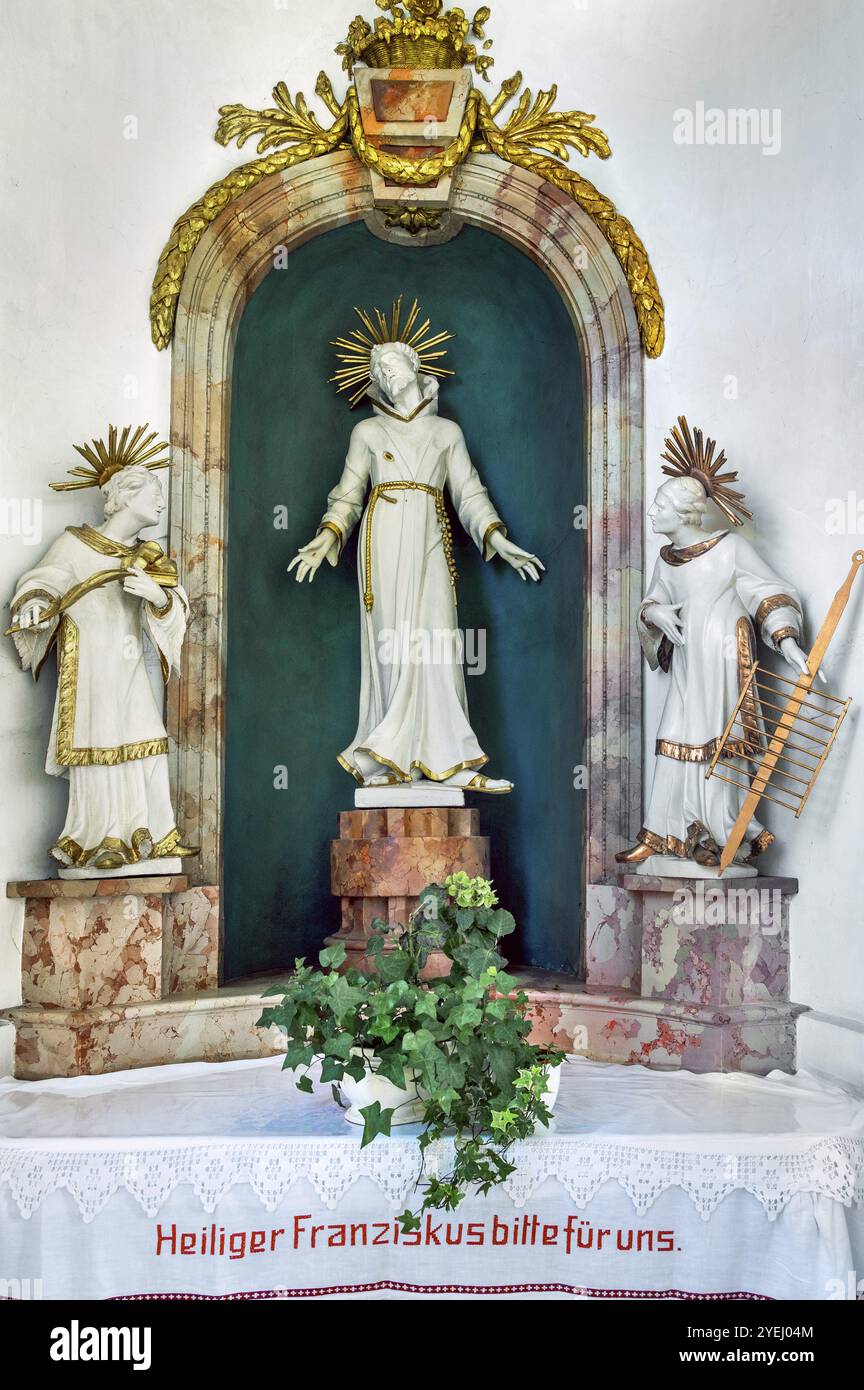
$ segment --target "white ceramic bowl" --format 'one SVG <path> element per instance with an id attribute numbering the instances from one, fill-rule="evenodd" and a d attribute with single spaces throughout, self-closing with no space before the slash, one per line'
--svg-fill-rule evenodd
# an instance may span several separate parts
<path id="1" fill-rule="evenodd" d="M 402 1090 L 387 1078 L 377 1075 L 377 1059 L 372 1053 L 356 1051 L 358 1055 L 364 1055 L 368 1065 L 372 1065 L 373 1071 L 367 1071 L 360 1082 L 345 1074 L 339 1086 L 349 1108 L 344 1113 L 348 1123 L 364 1125 L 364 1117 L 360 1112 L 367 1106 L 378 1102 L 382 1109 L 394 1109 L 391 1125 L 411 1123 L 422 1119 L 423 1109 L 423 1097 L 416 1084 L 416 1073 L 406 1067 L 404 1074 L 407 1089 Z"/>

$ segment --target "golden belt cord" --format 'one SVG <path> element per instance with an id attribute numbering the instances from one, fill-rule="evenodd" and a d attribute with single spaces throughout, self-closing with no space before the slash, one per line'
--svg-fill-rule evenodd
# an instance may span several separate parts
<path id="1" fill-rule="evenodd" d="M 389 491 L 396 489 L 423 491 L 434 498 L 437 519 L 441 531 L 443 548 L 452 587 L 455 593 L 457 575 L 452 550 L 452 534 L 445 506 L 443 491 L 428 484 L 411 481 L 400 480 L 376 485 L 372 488 L 366 519 L 364 605 L 367 612 L 371 612 L 374 605 L 372 582 L 372 528 L 375 508 L 379 499 L 395 505 L 397 500 L 387 495 Z"/>

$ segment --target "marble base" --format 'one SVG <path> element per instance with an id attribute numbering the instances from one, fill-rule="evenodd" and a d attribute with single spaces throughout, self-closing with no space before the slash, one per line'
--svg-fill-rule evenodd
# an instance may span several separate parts
<path id="1" fill-rule="evenodd" d="M 430 782 L 409 785 L 374 788 L 358 788 L 355 792 L 354 801 L 356 809 L 422 807 L 462 807 L 465 803 L 464 793 L 460 788 L 442 787 Z"/>
<path id="2" fill-rule="evenodd" d="M 419 903 L 419 895 L 430 882 L 442 883 L 449 874 L 463 870 L 471 876 L 489 876 L 489 841 L 479 833 L 479 813 L 475 808 L 441 807 L 395 807 L 344 812 L 339 815 L 340 838 L 331 842 L 331 891 L 341 899 L 341 925 L 338 933 L 325 939 L 328 945 L 340 941 L 349 953 L 345 967 L 374 972 L 374 962 L 366 953 L 374 919 L 403 924 Z M 450 969 L 444 957 L 431 957 L 427 967 L 427 978 Z"/>
<path id="3" fill-rule="evenodd" d="M 76 1010 L 58 1008 L 49 1010 L 23 1005 L 7 1013 L 16 1026 L 15 1076 L 27 1080 L 88 1075 L 189 1061 L 226 1061 L 273 1055 L 285 1051 L 282 1036 L 274 1027 L 265 1030 L 256 1028 L 264 1006 L 263 991 L 267 984 L 258 981 L 210 991 L 176 996 L 144 1004 Z"/>
<path id="4" fill-rule="evenodd" d="M 134 865 L 124 865 L 114 869 L 97 869 L 66 867 L 57 869 L 59 878 L 66 881 L 121 879 L 151 875 L 173 875 L 182 873 L 182 859 L 177 856 L 157 859 L 143 860 Z"/>
<path id="5" fill-rule="evenodd" d="M 717 877 L 707 880 L 656 878 L 633 874 L 625 877 L 624 884 L 641 899 L 641 997 L 706 1008 L 723 1008 L 772 1003 L 787 1005 L 789 998 L 789 904 L 797 889 L 797 880 L 764 876 L 731 883 Z"/>
<path id="6" fill-rule="evenodd" d="M 530 970 L 513 972 L 528 997 L 533 1023 L 531 1039 L 602 1061 L 647 1065 L 653 1068 L 764 1074 L 774 1069 L 795 1070 L 795 1020 L 802 1010 L 797 1004 L 752 1004 L 722 1010 L 638 998 L 625 991 L 589 992 L 573 976 Z M 84 1075 L 183 1061 L 221 1061 L 275 1055 L 285 1050 L 278 1030 L 257 1028 L 262 1009 L 273 1002 L 264 992 L 280 978 L 267 976 L 208 991 L 174 996 L 153 1003 L 81 1010 L 22 1007 L 7 1012 L 16 1024 L 16 1076 L 23 1079 Z"/>
<path id="7" fill-rule="evenodd" d="M 673 873 L 653 874 L 625 872 L 617 884 L 589 885 L 586 894 L 585 994 L 564 977 L 551 977 L 538 1002 L 538 1025 L 561 1034 L 565 1044 L 574 1026 L 588 1028 L 589 1056 L 704 1071 L 794 1069 L 796 1020 L 805 1007 L 789 1001 L 789 910 L 797 879 L 756 875 L 718 878 L 715 870 L 682 878 Z M 652 862 L 677 867 L 682 862 L 659 855 Z"/>
<path id="8" fill-rule="evenodd" d="M 220 938 L 218 889 L 206 886 L 189 888 L 186 877 L 170 875 L 105 879 L 31 881 L 8 884 L 7 895 L 25 899 L 22 948 L 21 1006 L 0 1012 L 0 1018 L 16 1026 L 16 1074 L 23 1077 L 71 1076 L 177 1059 L 177 1049 L 197 1046 L 168 1021 L 164 1041 L 139 1053 L 141 1029 L 160 1036 L 166 1003 L 195 991 L 214 991 L 218 981 Z"/>
<path id="9" fill-rule="evenodd" d="M 734 1007 L 703 1007 L 658 999 L 640 998 L 626 991 L 588 992 L 573 977 L 538 971 L 513 972 L 528 996 L 533 1024 L 530 1041 L 545 1043 L 601 1061 L 643 1065 L 666 1070 L 681 1069 L 703 1072 L 747 1072 L 763 1075 L 775 1069 L 791 1072 L 795 1069 L 796 1018 L 803 1012 L 803 1006 L 785 1002 L 750 1003 Z"/>
<path id="10" fill-rule="evenodd" d="M 654 855 L 625 872 L 684 879 L 717 879 L 718 871 L 717 866 L 703 866 L 692 860 L 669 856 Z M 759 871 L 755 866 L 733 863 L 724 870 L 723 878 L 728 879 L 736 877 L 756 877 Z"/>

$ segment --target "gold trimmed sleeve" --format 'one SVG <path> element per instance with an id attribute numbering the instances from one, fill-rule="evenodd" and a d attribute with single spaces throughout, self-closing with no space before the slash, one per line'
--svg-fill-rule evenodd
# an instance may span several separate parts
<path id="1" fill-rule="evenodd" d="M 320 535 L 323 531 L 328 530 L 336 536 L 338 543 L 338 547 L 335 560 L 331 560 L 332 565 L 337 563 L 340 558 L 344 544 L 344 537 L 342 531 L 336 523 L 330 520 L 323 520 L 318 529 L 315 536 Z"/>
<path id="2" fill-rule="evenodd" d="M 781 642 L 787 638 L 792 638 L 797 641 L 800 635 L 798 629 L 792 626 L 784 626 L 771 634 L 771 640 L 774 646 L 775 650 L 779 650 Z"/>
<path id="3" fill-rule="evenodd" d="M 171 594 L 169 593 L 163 605 L 157 606 L 152 602 L 148 602 L 148 607 L 149 611 L 153 617 L 158 618 L 166 617 L 171 610 L 173 605 L 173 599 Z"/>
<path id="4" fill-rule="evenodd" d="M 51 603 L 56 599 L 57 595 L 49 592 L 48 590 L 40 588 L 34 588 L 16 596 L 12 601 L 10 605 L 10 610 L 14 616 L 28 603 L 38 600 L 44 600 L 46 605 Z"/>
<path id="5" fill-rule="evenodd" d="M 791 608 L 800 613 L 800 607 L 797 599 L 787 593 L 778 593 L 762 600 L 755 613 L 755 623 L 761 627 L 767 617 L 780 608 Z"/>
<path id="6" fill-rule="evenodd" d="M 506 538 L 508 534 L 507 529 L 499 519 L 490 523 L 484 534 L 481 552 L 484 560 L 488 562 L 496 552 L 490 550 L 489 545 L 489 541 L 492 534 L 497 530 L 501 530 Z"/>

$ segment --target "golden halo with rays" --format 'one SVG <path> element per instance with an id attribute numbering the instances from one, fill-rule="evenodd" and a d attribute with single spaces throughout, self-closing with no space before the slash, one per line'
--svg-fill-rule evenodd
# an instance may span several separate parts
<path id="1" fill-rule="evenodd" d="M 743 525 L 744 518 L 752 518 L 752 512 L 743 505 L 744 494 L 733 489 L 728 485 L 738 480 L 737 470 L 721 474 L 720 470 L 728 461 L 723 450 L 714 458 L 716 441 L 712 439 L 703 440 L 702 430 L 694 427 L 692 434 L 686 418 L 682 415 L 664 442 L 668 451 L 660 456 L 669 462 L 663 465 L 663 472 L 672 477 L 688 476 L 697 478 L 709 496 L 735 526 Z"/>
<path id="2" fill-rule="evenodd" d="M 79 465 L 68 470 L 70 476 L 79 480 L 69 482 L 49 483 L 51 489 L 59 491 L 75 490 L 102 486 L 120 470 L 140 464 L 150 469 L 158 469 L 170 466 L 170 459 L 163 454 L 169 446 L 165 441 L 153 442 L 157 437 L 157 431 L 145 436 L 150 424 L 145 423 L 132 431 L 132 426 L 125 426 L 118 436 L 118 427 L 109 424 L 107 446 L 103 439 L 94 439 L 88 444 L 73 446 L 90 466 L 86 468 Z"/>
<path id="3" fill-rule="evenodd" d="M 437 364 L 447 354 L 441 345 L 455 336 L 449 332 L 431 333 L 428 317 L 417 326 L 420 315 L 420 305 L 416 297 L 404 321 L 401 317 L 404 296 L 400 295 L 393 303 L 389 318 L 377 307 L 370 312 L 354 306 L 364 328 L 351 330 L 348 337 L 334 339 L 331 344 L 338 349 L 337 356 L 341 364 L 330 381 L 337 383 L 337 392 L 351 391 L 350 404 L 352 408 L 366 395 L 370 383 L 371 353 L 374 346 L 390 342 L 404 343 L 417 353 L 424 373 L 440 377 L 454 376 L 454 372 Z"/>

